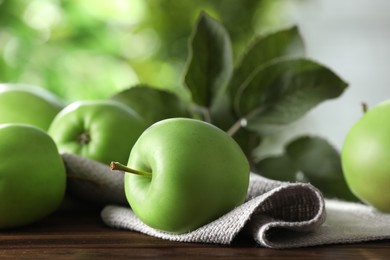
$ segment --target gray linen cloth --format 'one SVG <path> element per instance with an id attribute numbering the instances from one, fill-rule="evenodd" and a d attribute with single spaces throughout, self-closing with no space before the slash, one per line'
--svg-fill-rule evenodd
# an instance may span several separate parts
<path id="1" fill-rule="evenodd" d="M 264 178 L 256 174 L 251 173 L 247 197 L 244 203 L 221 217 L 191 232 L 183 234 L 173 234 L 160 231 L 147 226 L 136 216 L 128 205 L 124 194 L 123 181 L 124 173 L 119 171 L 111 171 L 107 165 L 70 154 L 62 154 L 69 178 L 68 185 L 68 193 L 74 198 L 90 203 L 102 206 L 101 217 L 105 224 L 113 228 L 124 229 L 136 231 L 152 236 L 173 241 L 223 244 L 230 244 L 239 234 L 251 236 L 260 246 L 275 248 L 286 248 L 303 247 L 339 243 L 351 243 L 390 238 L 390 214 L 383 214 L 366 205 L 334 200 L 324 199 L 320 191 L 310 184 L 279 182 Z"/>

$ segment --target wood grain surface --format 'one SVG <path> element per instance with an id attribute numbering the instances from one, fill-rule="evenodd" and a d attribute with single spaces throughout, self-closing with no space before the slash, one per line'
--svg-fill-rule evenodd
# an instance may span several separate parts
<path id="1" fill-rule="evenodd" d="M 260 247 L 251 240 L 245 236 L 239 236 L 230 246 L 205 244 L 171 242 L 144 235 L 136 232 L 109 228 L 100 220 L 99 211 L 91 210 L 87 211 L 72 211 L 58 212 L 37 223 L 26 227 L 4 231 L 0 231 L 0 259 L 134 259 L 145 258 L 168 259 L 293 259 L 390 259 L 390 240 L 355 244 L 332 245 L 297 249 L 279 250 Z"/>

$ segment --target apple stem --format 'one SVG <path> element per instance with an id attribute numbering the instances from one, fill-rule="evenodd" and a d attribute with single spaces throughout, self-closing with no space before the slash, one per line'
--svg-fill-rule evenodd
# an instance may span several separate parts
<path id="1" fill-rule="evenodd" d="M 362 107 L 363 113 L 366 113 L 368 110 L 368 106 L 366 102 L 363 102 L 361 103 Z"/>
<path id="2" fill-rule="evenodd" d="M 143 176 L 147 177 L 152 178 L 152 174 L 151 173 L 138 170 L 130 168 L 118 162 L 111 162 L 110 165 L 110 169 L 113 170 L 117 170 L 126 172 Z"/>

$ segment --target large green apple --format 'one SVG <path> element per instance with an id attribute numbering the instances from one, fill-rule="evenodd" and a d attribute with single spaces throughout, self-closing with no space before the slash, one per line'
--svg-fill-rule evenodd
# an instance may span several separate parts
<path id="1" fill-rule="evenodd" d="M 373 206 L 379 210 L 385 212 L 390 212 L 390 194 L 388 191 L 390 184 L 390 100 L 380 104 L 366 112 L 350 129 L 345 140 L 342 151 L 342 167 L 348 186 L 355 195 L 364 202 Z"/>
<path id="2" fill-rule="evenodd" d="M 213 125 L 199 120 L 182 118 L 176 118 L 163 120 L 152 125 L 142 134 L 132 149 L 128 163 L 128 168 L 120 167 L 117 163 L 112 163 L 112 168 L 136 172 L 137 174 L 125 173 L 125 191 L 128 202 L 135 213 L 144 223 L 154 228 L 168 232 L 179 233 L 189 232 L 216 219 L 244 202 L 247 192 L 249 180 L 249 164 L 239 145 L 226 133 Z"/>
<path id="3" fill-rule="evenodd" d="M 66 180 L 65 167 L 60 155 L 54 142 L 47 133 L 40 129 L 31 125 L 13 124 L 0 124 L 0 229 L 16 227 L 29 224 L 42 218 L 55 211 L 62 201 L 64 196 L 66 185 Z"/>
<path id="4" fill-rule="evenodd" d="M 46 89 L 34 86 L 19 84 L 5 83 L 0 85 L 0 123 L 21 123 L 30 124 L 45 130 L 47 130 L 53 119 L 60 110 L 64 107 L 64 103 L 57 97 Z"/>
<path id="5" fill-rule="evenodd" d="M 48 131 L 58 146 L 60 153 L 68 153 L 78 155 L 104 163 L 109 164 L 113 159 L 127 160 L 133 145 L 146 127 L 142 118 L 135 112 L 121 103 L 110 100 L 97 100 L 95 101 L 76 101 L 64 108 L 54 119 Z"/>

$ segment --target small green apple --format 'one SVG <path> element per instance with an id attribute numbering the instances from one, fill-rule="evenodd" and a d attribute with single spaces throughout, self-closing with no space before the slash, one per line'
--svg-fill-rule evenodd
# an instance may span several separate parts
<path id="1" fill-rule="evenodd" d="M 17 123 L 30 124 L 45 130 L 47 130 L 53 119 L 56 115 L 64 106 L 64 104 L 61 100 L 46 89 L 34 86 L 13 83 L 4 83 L 0 85 L 0 123 Z"/>
<path id="2" fill-rule="evenodd" d="M 367 204 L 371 205 L 381 211 L 390 213 L 390 194 L 387 190 L 390 186 L 390 101 L 386 101 L 369 110 L 352 126 L 347 135 L 342 150 L 342 166 L 344 175 L 347 183 L 352 192 L 360 199 Z"/>
<path id="3" fill-rule="evenodd" d="M 128 202 L 135 213 L 144 223 L 154 228 L 168 232 L 179 233 L 189 232 L 216 219 L 244 202 L 247 192 L 249 180 L 249 164 L 246 157 L 236 142 L 226 133 L 213 125 L 199 120 L 184 118 L 174 118 L 160 121 L 152 125 L 141 135 L 131 151 L 127 167 L 118 163 L 111 163 L 111 169 L 125 170 L 137 174 L 125 173 L 125 191 Z"/>
<path id="4" fill-rule="evenodd" d="M 49 128 L 48 132 L 53 138 L 59 149 L 60 153 L 67 153 L 74 154 L 108 164 L 114 159 L 127 160 L 133 145 L 146 127 L 141 117 L 134 111 L 122 104 L 111 100 L 97 100 L 93 101 L 76 101 L 64 108 L 54 119 Z"/>
<path id="5" fill-rule="evenodd" d="M 65 166 L 54 142 L 47 133 L 40 129 L 31 125 L 13 124 L 0 124 L 0 156 L 1 160 L 0 165 L 0 229 L 18 227 L 32 223 L 48 215 L 57 209 L 64 197 L 66 185 L 66 179 Z"/>

